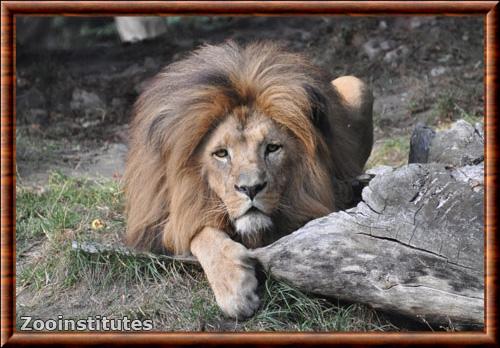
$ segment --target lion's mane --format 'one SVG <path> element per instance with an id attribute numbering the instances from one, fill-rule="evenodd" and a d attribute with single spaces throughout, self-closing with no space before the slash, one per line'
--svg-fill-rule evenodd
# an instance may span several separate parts
<path id="1" fill-rule="evenodd" d="M 291 177 L 291 183 L 284 199 L 288 208 L 282 211 L 277 224 L 282 231 L 297 228 L 309 220 L 326 214 L 340 207 L 342 199 L 335 190 L 335 182 L 359 174 L 362 169 L 350 150 L 354 146 L 350 137 L 340 97 L 330 83 L 330 78 L 309 63 L 301 55 L 289 53 L 273 43 L 257 43 L 242 47 L 231 41 L 218 46 L 204 46 L 181 61 L 170 65 L 155 77 L 136 102 L 131 129 L 130 150 L 124 177 L 127 220 L 127 243 L 137 248 L 159 251 L 163 249 L 177 254 L 189 252 L 190 239 L 206 225 L 230 231 L 231 225 L 226 213 L 214 213 L 213 205 L 219 200 L 210 190 L 206 181 L 202 176 L 197 156 L 207 136 L 234 107 L 245 105 L 258 109 L 291 132 L 302 145 L 298 163 L 293 173 L 285 173 Z"/>

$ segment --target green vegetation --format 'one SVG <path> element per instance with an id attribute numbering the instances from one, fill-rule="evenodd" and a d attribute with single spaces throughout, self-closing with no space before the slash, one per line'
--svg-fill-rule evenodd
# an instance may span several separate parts
<path id="1" fill-rule="evenodd" d="M 410 143 L 410 135 L 403 135 L 390 138 L 385 138 L 375 143 L 370 157 L 366 166 L 367 169 L 375 167 L 379 165 L 386 165 L 396 167 L 407 163 Z"/>
<path id="2" fill-rule="evenodd" d="M 325 299 L 304 294 L 303 292 L 286 284 L 267 277 L 264 286 L 263 308 L 248 323 L 253 329 L 277 331 L 285 330 L 302 331 L 380 331 L 396 328 L 388 324 L 384 325 L 375 312 L 359 305 L 339 306 Z"/>
<path id="3" fill-rule="evenodd" d="M 18 185 L 16 199 L 16 252 L 19 259 L 32 252 L 34 248 L 43 249 L 42 255 L 27 267 L 23 267 L 17 277 L 18 286 L 33 286 L 37 288 L 53 283 L 61 282 L 65 284 L 73 279 L 75 271 L 71 268 L 73 259 L 71 253 L 71 240 L 104 240 L 117 237 L 118 233 L 123 229 L 123 218 L 120 213 L 122 209 L 121 195 L 118 183 L 111 181 L 104 184 L 94 181 L 71 178 L 56 172 L 50 176 L 47 186 L 38 190 Z M 92 222 L 97 220 L 101 222 L 102 228 L 92 229 Z"/>
<path id="4" fill-rule="evenodd" d="M 267 277 L 261 286 L 262 306 L 255 316 L 246 321 L 236 321 L 225 318 L 217 305 L 202 270 L 197 266 L 150 255 L 126 255 L 111 251 L 91 254 L 73 250 L 70 243 L 74 240 L 121 245 L 121 236 L 124 230 L 123 203 L 119 183 L 115 181 L 100 181 L 69 177 L 59 173 L 53 173 L 44 189 L 36 189 L 17 185 L 17 270 L 18 316 L 27 314 L 50 318 L 59 315 L 76 318 L 92 315 L 125 316 L 132 318 L 153 319 L 156 330 L 259 331 L 357 331 L 397 329 L 378 318 L 374 311 L 358 305 L 340 306 L 325 299 L 307 295 L 289 285 Z M 69 301 L 63 308 L 59 305 L 59 301 Z M 28 299 L 22 296 L 28 292 Z"/>
<path id="5" fill-rule="evenodd" d="M 451 93 L 443 94 L 438 97 L 434 108 L 435 122 L 438 126 L 446 128 L 450 125 L 449 124 L 457 120 L 462 119 L 474 125 L 475 123 L 480 122 L 484 122 L 484 118 L 482 112 L 467 111 L 459 105 L 459 98 Z"/>

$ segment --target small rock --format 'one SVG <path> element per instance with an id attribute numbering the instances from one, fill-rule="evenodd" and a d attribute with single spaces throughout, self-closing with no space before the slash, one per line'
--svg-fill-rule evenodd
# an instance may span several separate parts
<path id="1" fill-rule="evenodd" d="M 100 108 L 104 108 L 104 103 L 97 94 L 80 89 L 76 88 L 73 92 L 72 97 L 71 103 L 70 101 L 70 106 L 72 110 L 93 109 Z"/>
<path id="2" fill-rule="evenodd" d="M 393 63 L 408 55 L 409 52 L 409 48 L 405 45 L 400 45 L 399 47 L 386 53 L 383 59 L 384 62 L 389 63 Z"/>
<path id="3" fill-rule="evenodd" d="M 383 51 L 386 51 L 390 49 L 394 46 L 394 42 L 390 41 L 391 40 L 380 41 L 380 39 L 376 38 L 375 39 L 371 39 L 362 45 L 362 49 L 365 54 L 367 55 L 370 60 L 375 58 L 377 56 Z"/>
<path id="4" fill-rule="evenodd" d="M 92 120 L 88 121 L 83 121 L 81 124 L 82 128 L 87 128 L 96 126 L 100 124 L 100 120 Z"/>
<path id="5" fill-rule="evenodd" d="M 409 26 L 410 29 L 413 30 L 418 28 L 425 24 L 434 24 L 435 20 L 435 17 L 433 16 L 427 17 L 421 16 L 417 16 L 419 17 L 413 17 L 410 19 Z"/>
<path id="6" fill-rule="evenodd" d="M 434 77 L 436 77 L 444 74 L 447 70 L 448 69 L 442 66 L 437 66 L 439 67 L 432 68 L 430 72 L 430 75 Z"/>
<path id="7" fill-rule="evenodd" d="M 387 41 L 384 41 L 380 43 L 380 48 L 385 51 L 389 50 L 390 49 L 392 45 L 391 46 L 391 42 Z"/>
<path id="8" fill-rule="evenodd" d="M 421 26 L 422 25 L 422 21 L 421 21 L 420 17 L 414 17 L 410 19 L 410 21 L 409 25 L 410 29 L 415 29 Z"/>
<path id="9" fill-rule="evenodd" d="M 449 61 L 452 57 L 452 55 L 450 54 L 446 54 L 446 55 L 438 59 L 438 62 L 443 63 L 445 63 Z"/>
<path id="10" fill-rule="evenodd" d="M 379 48 L 377 43 L 375 39 L 371 39 L 361 46 L 363 51 L 368 57 L 371 60 L 377 56 L 380 53 L 381 49 Z"/>
<path id="11" fill-rule="evenodd" d="M 29 86 L 29 81 L 25 78 L 18 76 L 16 78 L 16 87 L 19 88 L 24 88 Z"/>
<path id="12" fill-rule="evenodd" d="M 379 29 L 383 30 L 387 29 L 387 22 L 385 21 L 380 21 L 379 25 Z"/>

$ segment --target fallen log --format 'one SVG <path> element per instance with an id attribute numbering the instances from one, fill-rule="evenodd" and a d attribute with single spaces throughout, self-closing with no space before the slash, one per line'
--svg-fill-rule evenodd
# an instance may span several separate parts
<path id="1" fill-rule="evenodd" d="M 431 324 L 448 326 L 450 322 L 457 327 L 476 328 L 484 326 L 484 300 L 483 175 L 484 173 L 481 131 L 465 122 L 458 122 L 449 130 L 425 138 L 429 145 L 419 147 L 429 152 L 424 155 L 415 154 L 419 150 L 414 148 L 414 158 L 422 158 L 442 163 L 409 164 L 396 169 L 385 167 L 375 171 L 377 175 L 362 192 L 362 201 L 354 208 L 334 213 L 312 221 L 302 228 L 266 247 L 254 250 L 253 254 L 274 277 L 287 282 L 305 291 L 346 301 L 368 304 L 375 308 L 424 320 Z"/>

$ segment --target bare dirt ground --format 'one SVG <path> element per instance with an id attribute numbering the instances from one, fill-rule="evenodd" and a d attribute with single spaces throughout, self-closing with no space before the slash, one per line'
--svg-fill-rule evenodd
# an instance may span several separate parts
<path id="1" fill-rule="evenodd" d="M 17 163 L 19 176 L 28 182 L 45 177 L 50 169 L 73 169 L 75 173 L 110 176 L 114 167 L 119 174 L 124 166 L 119 160 L 126 151 L 126 126 L 129 120 L 133 103 L 145 81 L 170 62 L 180 59 L 193 49 L 205 43 L 217 43 L 229 39 L 245 42 L 264 39 L 284 42 L 292 49 L 309 54 L 315 63 L 322 67 L 334 77 L 350 74 L 360 77 L 372 86 L 375 97 L 374 105 L 376 150 L 382 145 L 385 138 L 397 139 L 407 135 L 419 120 L 435 125 L 467 115 L 483 117 L 483 33 L 482 20 L 477 18 L 424 17 L 372 18 L 319 17 L 312 18 L 226 18 L 198 23 L 192 21 L 173 23 L 167 34 L 155 40 L 131 45 L 120 44 L 115 36 L 106 37 L 93 44 L 74 42 L 71 47 L 47 49 L 31 47 L 29 41 L 18 47 L 17 70 L 17 109 L 18 141 Z M 36 146 L 37 139 L 49 143 L 44 147 Z"/>
<path id="2" fill-rule="evenodd" d="M 168 33 L 156 39 L 134 44 L 121 44 L 107 19 L 79 21 L 63 35 L 55 24 L 48 25 L 45 36 L 36 41 L 29 35 L 20 38 L 17 49 L 16 133 L 17 149 L 17 185 L 43 191 L 51 172 L 57 171 L 69 176 L 119 180 L 123 171 L 127 147 L 127 126 L 134 101 L 148 80 L 164 66 L 183 57 L 193 49 L 205 43 L 218 43 L 228 39 L 244 42 L 266 39 L 284 42 L 290 49 L 307 53 L 315 63 L 325 69 L 333 78 L 347 74 L 359 76 L 372 87 L 374 94 L 375 146 L 367 166 L 382 164 L 396 166 L 407 162 L 409 134 L 418 121 L 442 128 L 459 117 L 481 122 L 484 113 L 483 68 L 483 19 L 479 17 L 421 17 L 243 17 L 170 19 Z M 75 314 L 114 312 L 109 308 L 120 308 L 120 314 L 139 307 L 127 302 L 127 298 L 140 298 L 163 291 L 171 295 L 178 311 L 196 307 L 198 297 L 188 297 L 193 290 L 189 279 L 180 277 L 177 289 L 167 288 L 165 284 L 145 287 L 139 283 L 118 297 L 116 288 L 88 289 L 91 283 L 81 282 L 63 292 L 53 292 L 49 286 L 42 291 L 28 287 L 18 288 L 17 306 L 19 313 L 33 313 L 42 317 L 64 313 Z M 165 329 L 202 330 L 207 325 L 187 316 L 184 321 L 165 321 L 159 326 Z M 18 274 L 35 258 L 43 254 L 43 242 L 18 257 Z M 215 329 L 241 328 L 225 321 L 219 321 Z M 207 288 L 202 286 L 194 290 L 202 298 L 207 297 Z M 146 304 L 154 310 L 162 299 L 158 298 Z M 205 305 L 204 314 L 211 313 L 214 309 Z"/>

